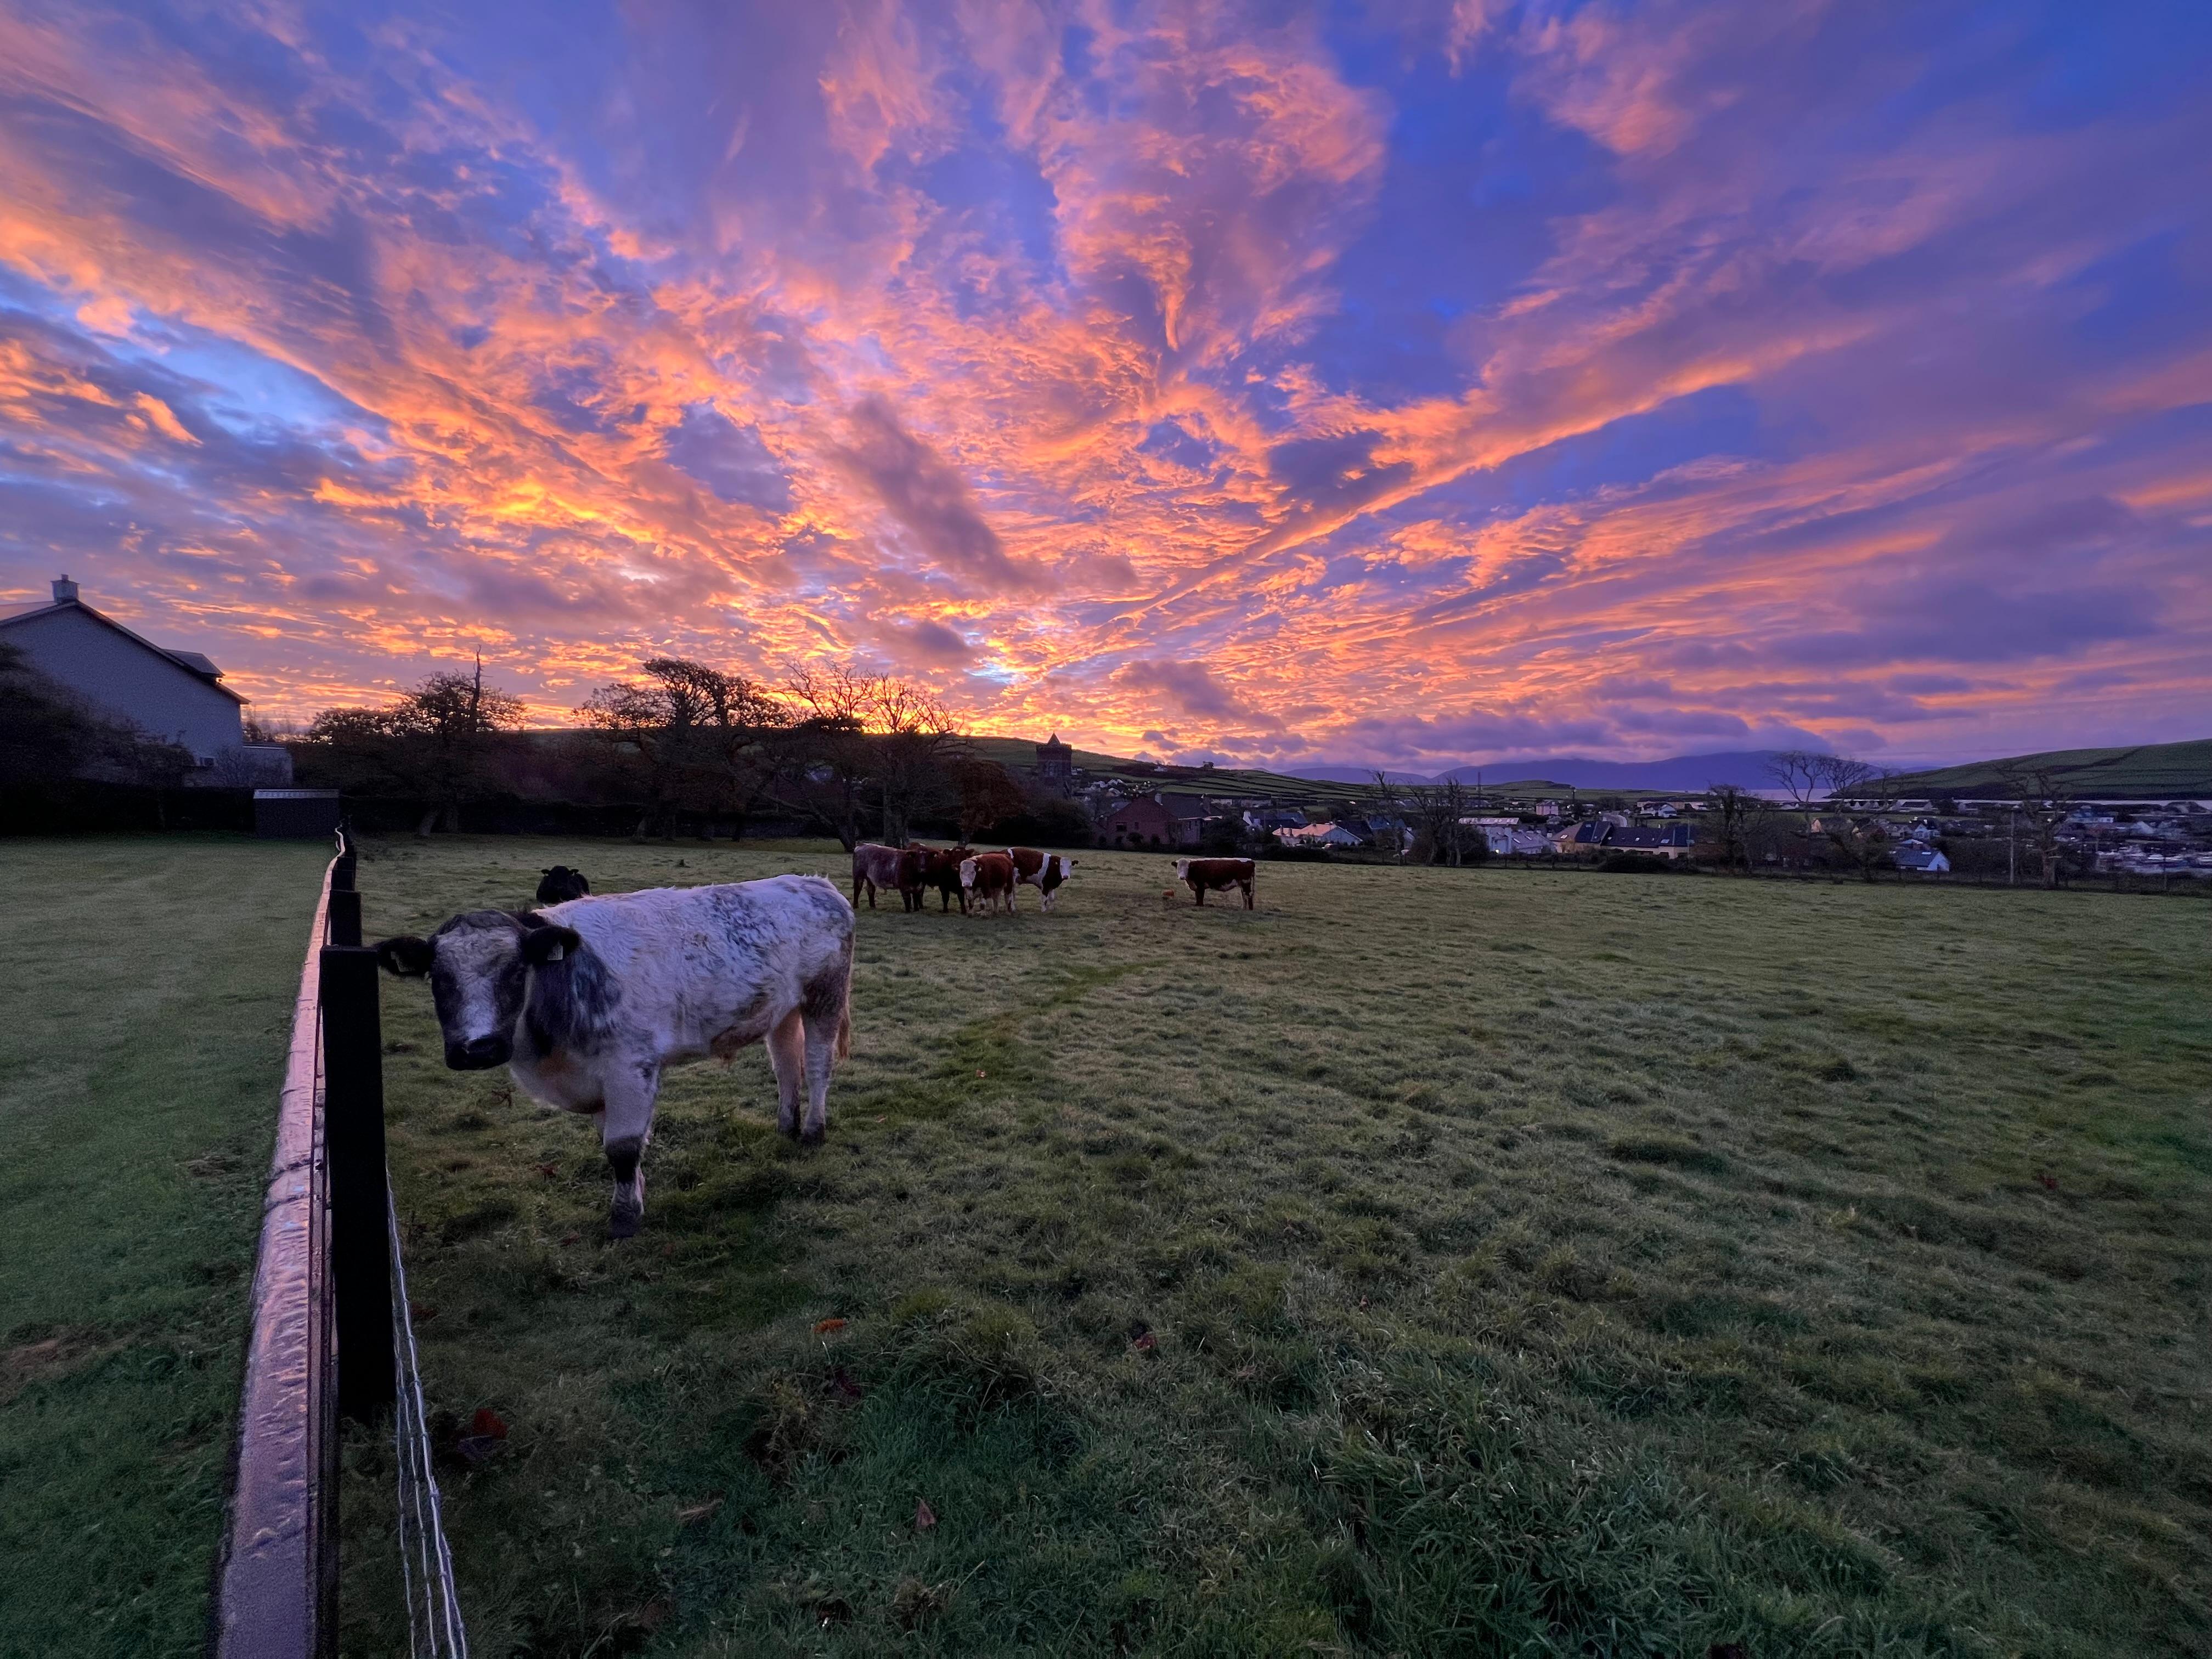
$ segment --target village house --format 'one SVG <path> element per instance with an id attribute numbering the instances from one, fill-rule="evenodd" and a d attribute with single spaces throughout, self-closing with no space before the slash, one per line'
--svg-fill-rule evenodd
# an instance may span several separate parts
<path id="1" fill-rule="evenodd" d="M 173 744 L 191 755 L 204 781 L 289 783 L 289 756 L 280 746 L 245 744 L 242 709 L 247 700 L 222 684 L 222 672 L 201 653 L 159 647 L 82 601 L 77 585 L 64 575 L 53 580 L 51 603 L 0 619 L 0 640 L 20 648 L 31 666 L 109 718 L 130 723 L 149 737 Z"/>
<path id="2" fill-rule="evenodd" d="M 1674 860 L 1687 856 L 1694 842 L 1694 828 L 1687 823 L 1678 823 L 1662 827 L 1614 829 L 1604 844 L 1607 849 L 1639 853 Z"/>
<path id="3" fill-rule="evenodd" d="M 1098 823 L 1098 844 L 1104 847 L 1176 848 L 1195 848 L 1200 842 L 1206 821 L 1214 815 L 1201 797 L 1157 793 L 1131 797 L 1116 804 Z"/>

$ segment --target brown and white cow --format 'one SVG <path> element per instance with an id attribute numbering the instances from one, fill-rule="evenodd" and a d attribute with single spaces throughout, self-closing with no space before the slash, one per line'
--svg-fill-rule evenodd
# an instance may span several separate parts
<path id="1" fill-rule="evenodd" d="M 1196 904 L 1202 906 L 1206 891 L 1224 891 L 1232 886 L 1241 888 L 1245 909 L 1255 908 L 1254 893 L 1256 866 L 1254 860 L 1237 858 L 1178 859 L 1173 862 L 1177 879 L 1190 887 Z"/>
<path id="2" fill-rule="evenodd" d="M 858 909 L 863 887 L 866 887 L 869 908 L 875 908 L 876 890 L 898 890 L 898 881 L 902 849 L 874 843 L 856 844 L 852 852 L 852 907 Z"/>
<path id="3" fill-rule="evenodd" d="M 1009 848 L 1005 852 L 1015 867 L 1017 885 L 1031 884 L 1039 890 L 1042 910 L 1050 912 L 1056 890 L 1071 878 L 1077 860 L 1060 854 L 1048 854 L 1030 848 Z"/>
<path id="4" fill-rule="evenodd" d="M 1007 854 L 1001 853 L 983 853 L 964 859 L 958 868 L 961 884 L 979 911 L 1002 903 L 1007 915 L 1013 914 L 1013 893 L 1016 884 L 1014 862 Z"/>

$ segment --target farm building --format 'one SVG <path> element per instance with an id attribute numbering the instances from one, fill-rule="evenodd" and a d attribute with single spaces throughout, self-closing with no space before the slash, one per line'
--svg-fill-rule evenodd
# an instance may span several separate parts
<path id="1" fill-rule="evenodd" d="M 1099 823 L 1098 841 L 1102 846 L 1139 848 L 1170 848 L 1183 845 L 1180 822 L 1162 803 L 1156 794 L 1127 799 L 1117 805 Z"/>
<path id="2" fill-rule="evenodd" d="M 1216 812 L 1203 798 L 1185 794 L 1156 793 L 1121 801 L 1100 821 L 1097 843 L 1111 847 L 1181 848 L 1198 846 L 1207 821 L 1226 815 Z"/>
<path id="3" fill-rule="evenodd" d="M 82 601 L 76 584 L 64 575 L 53 580 L 52 603 L 0 619 L 0 639 L 21 648 L 32 666 L 111 718 L 127 721 L 151 738 L 174 744 L 192 755 L 199 768 L 269 771 L 267 781 L 289 781 L 289 756 L 273 744 L 246 749 L 240 712 L 246 700 L 222 684 L 222 672 L 203 654 L 156 646 Z"/>

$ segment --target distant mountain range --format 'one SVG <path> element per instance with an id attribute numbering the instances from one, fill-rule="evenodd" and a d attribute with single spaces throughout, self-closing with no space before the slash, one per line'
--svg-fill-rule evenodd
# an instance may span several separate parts
<path id="1" fill-rule="evenodd" d="M 1765 767 L 1775 751 L 1754 750 L 1688 755 L 1648 762 L 1615 762 L 1573 757 L 1542 757 L 1459 767 L 1433 775 L 1392 770 L 1385 773 L 1391 781 L 1410 783 L 1456 781 L 1494 785 L 1536 780 L 1577 789 L 1635 791 L 1695 791 L 1722 783 L 1754 789 L 1774 787 Z M 1337 782 L 1365 782 L 1372 781 L 1373 769 L 1337 765 L 1294 769 L 1293 776 Z"/>

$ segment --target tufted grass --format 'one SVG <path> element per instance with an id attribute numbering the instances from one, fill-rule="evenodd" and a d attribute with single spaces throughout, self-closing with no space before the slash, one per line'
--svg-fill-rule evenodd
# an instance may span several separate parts
<path id="1" fill-rule="evenodd" d="M 197 1653 L 204 1633 L 210 1569 L 219 1544 L 260 1209 L 289 1024 L 326 848 L 214 837 L 0 841 L 0 1656 L 140 1656 Z"/>
<path id="2" fill-rule="evenodd" d="M 494 1075 L 444 1072 L 426 991 L 386 984 L 392 1143 L 434 1405 L 459 1418 L 489 1406 L 511 1425 L 501 1455 L 447 1475 L 452 1530 L 477 1650 L 495 1654 L 1449 1653 L 1856 1655 L 2181 1655 L 2212 1647 L 2212 1449 L 2207 1319 L 2212 1255 L 2212 950 L 2197 907 L 2107 896 L 1306 866 L 1264 867 L 1257 912 L 1164 904 L 1164 859 L 1091 854 L 1052 918 L 861 913 L 854 1058 L 833 1091 L 829 1146 L 804 1154 L 777 1141 L 764 1056 L 673 1073 L 649 1160 L 644 1234 L 610 1247 L 605 1168 L 586 1122 L 543 1115 Z M 422 930 L 459 908 L 524 902 L 541 865 L 580 864 L 601 890 L 839 867 L 836 850 L 481 841 L 374 848 L 361 875 L 374 931 Z M 348 1650 L 401 1648 L 381 1447 L 349 1445 Z"/>

